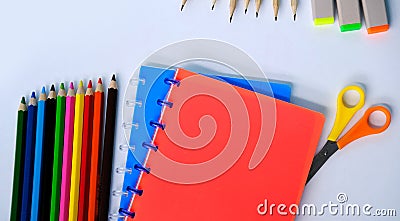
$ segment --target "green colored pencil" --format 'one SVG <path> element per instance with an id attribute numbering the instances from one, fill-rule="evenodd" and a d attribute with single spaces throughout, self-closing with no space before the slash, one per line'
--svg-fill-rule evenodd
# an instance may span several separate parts
<path id="1" fill-rule="evenodd" d="M 16 143 L 15 156 L 14 171 L 13 186 L 12 201 L 11 214 L 10 221 L 15 221 L 20 220 L 21 210 L 22 193 L 23 175 L 24 161 L 25 155 L 24 157 L 26 136 L 27 116 L 27 109 L 25 99 L 25 97 L 22 97 L 18 110 L 17 125 Z"/>
<path id="2" fill-rule="evenodd" d="M 63 150 L 64 142 L 64 127 L 66 100 L 66 94 L 63 82 L 62 84 L 61 82 L 59 91 L 57 96 L 56 113 L 55 137 L 54 148 L 54 156 L 53 167 L 51 199 L 50 216 L 50 221 L 58 221 L 59 217 L 60 188 L 61 184 L 62 172 Z"/>

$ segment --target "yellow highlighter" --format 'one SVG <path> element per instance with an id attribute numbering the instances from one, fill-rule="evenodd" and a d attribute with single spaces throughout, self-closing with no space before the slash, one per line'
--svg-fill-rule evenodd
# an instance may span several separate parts
<path id="1" fill-rule="evenodd" d="M 76 95 L 75 112 L 74 124 L 73 145 L 72 161 L 71 176 L 70 198 L 69 211 L 69 221 L 77 221 L 78 209 L 79 194 L 80 174 L 81 160 L 82 138 L 83 123 L 84 101 L 84 92 L 83 83 L 84 82 L 80 81 Z"/>

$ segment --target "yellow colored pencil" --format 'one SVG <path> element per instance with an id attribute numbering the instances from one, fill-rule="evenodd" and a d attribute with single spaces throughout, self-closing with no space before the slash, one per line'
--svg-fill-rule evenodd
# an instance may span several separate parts
<path id="1" fill-rule="evenodd" d="M 80 178 L 81 156 L 82 142 L 83 118 L 84 110 L 84 92 L 83 83 L 84 82 L 80 81 L 76 95 L 75 112 L 74 124 L 73 145 L 72 161 L 71 176 L 70 198 L 69 211 L 69 221 L 76 221 L 78 213 L 79 194 Z"/>

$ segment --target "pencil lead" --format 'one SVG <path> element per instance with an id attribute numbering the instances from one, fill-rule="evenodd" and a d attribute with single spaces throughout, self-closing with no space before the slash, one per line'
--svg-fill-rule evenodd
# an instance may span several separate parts
<path id="1" fill-rule="evenodd" d="M 88 88 L 92 88 L 92 81 L 90 80 L 89 79 Z"/>
<path id="2" fill-rule="evenodd" d="M 102 79 L 100 77 L 98 80 L 98 84 L 102 84 Z"/>
<path id="3" fill-rule="evenodd" d="M 111 80 L 113 81 L 116 81 L 116 78 L 114 73 Z"/>
<path id="4" fill-rule="evenodd" d="M 70 82 L 70 89 L 74 89 L 74 85 L 73 82 Z"/>
<path id="5" fill-rule="evenodd" d="M 232 21 L 233 16 L 230 16 L 230 24 Z"/>
<path id="6" fill-rule="evenodd" d="M 26 104 L 25 97 L 23 96 L 21 100 L 22 105 L 23 104 Z"/>
<path id="7" fill-rule="evenodd" d="M 256 18 L 258 18 L 258 12 L 256 12 Z"/>
<path id="8" fill-rule="evenodd" d="M 82 79 L 79 83 L 78 87 L 83 87 L 83 82 Z"/>
<path id="9" fill-rule="evenodd" d="M 213 4 L 211 8 L 211 10 L 214 10 L 215 4 Z"/>
<path id="10" fill-rule="evenodd" d="M 247 7 L 244 12 L 246 15 L 247 13 L 247 9 L 248 11 Z"/>
<path id="11" fill-rule="evenodd" d="M 277 21 L 277 16 L 275 16 L 275 21 Z"/>
<path id="12" fill-rule="evenodd" d="M 294 21 L 296 21 L 296 14 L 294 14 Z"/>
<path id="13" fill-rule="evenodd" d="M 53 83 L 51 86 L 50 92 L 51 91 L 55 91 L 55 87 Z"/>
<path id="14" fill-rule="evenodd" d="M 45 94 L 43 93 L 46 93 L 45 85 L 44 87 L 43 85 L 41 92 L 41 93 Z"/>
<path id="15" fill-rule="evenodd" d="M 31 98 L 36 98 L 36 95 L 34 90 L 31 95 Z"/>
<path id="16" fill-rule="evenodd" d="M 60 89 L 64 90 L 65 89 L 64 84 L 65 83 L 61 83 L 60 85 Z"/>
<path id="17" fill-rule="evenodd" d="M 182 4 L 181 8 L 181 12 L 182 10 L 183 12 L 184 4 Z"/>

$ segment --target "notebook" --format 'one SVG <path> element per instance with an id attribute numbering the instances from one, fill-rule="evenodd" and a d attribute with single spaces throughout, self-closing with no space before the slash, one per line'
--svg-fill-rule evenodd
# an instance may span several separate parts
<path id="1" fill-rule="evenodd" d="M 136 214 L 135 220 L 158 220 L 162 219 L 185 220 L 260 220 L 266 218 L 257 212 L 257 207 L 267 200 L 271 203 L 298 204 L 300 200 L 311 161 L 317 145 L 324 121 L 323 115 L 316 112 L 207 77 L 184 70 L 180 68 L 173 79 L 163 82 L 168 86 L 172 84 L 167 100 L 163 101 L 163 111 L 160 122 L 149 121 L 154 126 L 155 134 L 151 143 L 140 143 L 148 149 L 159 151 L 149 151 L 147 162 L 143 165 L 138 163 L 131 165 L 132 170 L 148 172 L 147 166 L 151 167 L 151 174 L 142 173 L 139 185 L 127 189 L 132 193 L 136 193 L 130 201 L 128 210 L 121 209 L 120 213 L 132 217 Z M 274 213 L 274 220 L 294 220 L 294 215 L 278 216 Z M 178 160 L 178 164 L 170 159 Z M 140 196 L 142 188 L 145 192 Z M 229 106 L 229 115 L 226 110 Z M 214 129 L 209 126 L 214 124 Z M 205 117 L 210 115 L 214 118 Z"/>
<path id="2" fill-rule="evenodd" d="M 169 69 L 164 69 L 146 66 L 142 66 L 139 72 L 139 76 L 138 87 L 135 100 L 136 102 L 132 123 L 132 127 L 129 145 L 133 151 L 128 153 L 126 163 L 126 168 L 117 168 L 117 172 L 124 174 L 124 180 L 122 190 L 113 194 L 121 197 L 120 208 L 129 208 L 134 192 L 126 191 L 128 187 L 134 187 L 138 181 L 139 175 L 139 171 L 131 169 L 134 164 L 144 164 L 148 149 L 141 146 L 144 141 L 150 142 L 155 131 L 155 128 L 150 126 L 143 126 L 149 121 L 144 119 L 159 119 L 161 114 L 162 107 L 157 101 L 165 98 L 169 90 L 169 85 L 164 82 L 165 79 L 172 79 L 175 74 L 175 70 Z M 289 102 L 291 95 L 291 84 L 280 82 L 269 82 L 270 89 L 265 81 L 249 80 L 241 78 L 229 77 L 221 75 L 214 75 L 208 74 L 207 76 L 235 85 L 267 95 L 276 97 L 285 101 Z M 142 107 L 146 104 L 146 108 Z"/>

